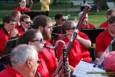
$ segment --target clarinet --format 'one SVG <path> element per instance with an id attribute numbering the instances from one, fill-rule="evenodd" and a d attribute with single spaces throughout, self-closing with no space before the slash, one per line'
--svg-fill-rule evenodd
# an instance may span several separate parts
<path id="1" fill-rule="evenodd" d="M 85 7 L 81 16 L 80 15 L 80 19 L 71 37 L 69 41 L 69 45 L 68 43 L 67 47 L 64 52 L 67 52 L 65 53 L 64 54 L 64 58 L 65 62 L 64 62 L 62 57 L 59 61 L 59 64 L 53 76 L 54 77 L 58 74 L 59 74 L 59 73 L 62 68 L 63 62 L 66 63 L 63 65 L 66 65 L 67 59 L 67 57 L 71 48 L 74 41 L 77 36 L 77 33 L 79 29 L 80 31 L 80 27 L 79 27 L 81 23 L 82 23 L 87 12 L 89 11 L 90 7 L 89 6 L 85 6 Z M 68 76 L 64 76 L 64 77 L 68 77 L 69 75 Z M 64 70 L 66 70 L 65 67 Z"/>
<path id="2" fill-rule="evenodd" d="M 64 76 L 65 77 L 70 77 L 71 73 L 71 71 L 69 67 L 68 57 L 67 59 L 66 57 L 66 53 L 67 54 L 65 51 L 65 47 L 63 50 L 63 62 L 62 69 Z"/>

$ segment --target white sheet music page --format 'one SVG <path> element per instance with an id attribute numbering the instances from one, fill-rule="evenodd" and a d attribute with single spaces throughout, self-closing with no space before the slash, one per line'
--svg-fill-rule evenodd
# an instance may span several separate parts
<path id="1" fill-rule="evenodd" d="M 106 71 L 97 67 L 94 67 L 94 64 L 89 63 L 82 61 L 81 60 L 77 66 L 76 66 L 74 71 L 73 74 L 74 75 L 78 77 L 108 77 L 106 72 L 104 72 Z"/>

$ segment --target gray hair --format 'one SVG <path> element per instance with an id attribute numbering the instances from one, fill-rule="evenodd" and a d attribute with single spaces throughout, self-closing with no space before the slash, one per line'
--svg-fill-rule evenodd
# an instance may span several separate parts
<path id="1" fill-rule="evenodd" d="M 32 46 L 30 45 L 23 44 L 19 45 L 16 47 L 11 51 L 11 63 L 12 65 L 23 64 L 29 59 L 33 59 L 37 60 L 38 58 L 36 49 Z"/>

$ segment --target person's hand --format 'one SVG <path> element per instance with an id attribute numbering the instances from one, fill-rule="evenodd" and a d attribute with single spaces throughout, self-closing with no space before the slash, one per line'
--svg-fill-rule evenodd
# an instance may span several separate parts
<path id="1" fill-rule="evenodd" d="M 18 30 L 17 29 L 13 29 L 10 33 L 10 37 L 16 37 L 18 34 Z"/>

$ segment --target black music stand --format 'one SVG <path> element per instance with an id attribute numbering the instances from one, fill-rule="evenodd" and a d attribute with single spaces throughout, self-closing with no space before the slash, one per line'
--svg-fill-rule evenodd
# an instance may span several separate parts
<path id="1" fill-rule="evenodd" d="M 98 29 L 81 29 L 81 31 L 88 35 L 88 36 L 93 44 L 94 43 L 96 42 L 96 37 L 103 31 L 105 30 L 100 28 Z M 96 56 L 95 47 L 91 47 L 93 48 L 89 48 L 90 53 L 90 57 L 91 56 L 93 61 L 95 61 Z"/>
<path id="2" fill-rule="evenodd" d="M 103 31 L 105 30 L 100 28 L 98 29 L 81 29 L 81 31 L 88 35 L 88 36 L 93 44 L 94 42 L 95 44 L 96 37 Z"/>

